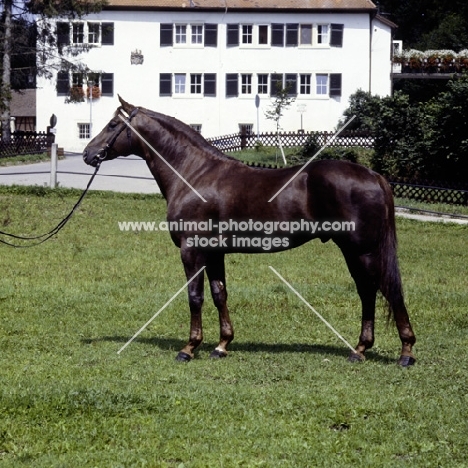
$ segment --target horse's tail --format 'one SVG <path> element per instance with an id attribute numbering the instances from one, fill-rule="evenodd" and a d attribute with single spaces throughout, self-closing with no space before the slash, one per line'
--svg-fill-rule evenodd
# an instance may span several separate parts
<path id="1" fill-rule="evenodd" d="M 388 306 L 388 319 L 393 318 L 395 310 L 404 307 L 404 299 L 403 290 L 400 272 L 397 255 L 397 243 L 394 202 L 392 191 L 387 181 L 379 175 L 379 183 L 384 193 L 385 207 L 387 211 L 385 219 L 381 227 L 379 248 L 380 268 L 380 273 L 379 288 L 387 302 Z"/>

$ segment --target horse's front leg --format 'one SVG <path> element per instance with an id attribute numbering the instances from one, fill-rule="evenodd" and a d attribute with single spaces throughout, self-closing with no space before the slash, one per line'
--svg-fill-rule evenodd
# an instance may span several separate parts
<path id="1" fill-rule="evenodd" d="M 176 360 L 184 362 L 187 362 L 194 358 L 194 351 L 201 343 L 203 339 L 202 320 L 202 309 L 204 298 L 204 272 L 202 271 L 192 280 L 188 286 L 188 298 L 191 317 L 190 324 L 190 331 L 189 340 L 185 347 L 178 353 Z M 205 258 L 204 253 L 194 248 L 181 247 L 181 256 L 185 271 L 186 276 L 189 281 L 205 264 Z"/>
<path id="2" fill-rule="evenodd" d="M 224 254 L 218 253 L 211 253 L 207 258 L 207 273 L 210 285 L 211 292 L 214 304 L 218 310 L 220 326 L 220 341 L 217 347 L 213 351 L 210 356 L 212 358 L 221 358 L 227 356 L 227 347 L 234 337 L 233 327 L 229 315 L 229 311 L 227 307 L 227 293 L 225 277 L 225 273 Z"/>

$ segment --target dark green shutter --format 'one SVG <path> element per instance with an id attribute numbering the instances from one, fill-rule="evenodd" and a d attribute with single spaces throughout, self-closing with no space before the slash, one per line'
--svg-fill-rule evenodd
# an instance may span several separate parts
<path id="1" fill-rule="evenodd" d="M 331 24 L 331 29 L 330 46 L 337 47 L 342 47 L 343 45 L 343 31 L 344 25 L 342 24 Z"/>
<path id="2" fill-rule="evenodd" d="M 101 40 L 102 45 L 114 45 L 114 23 L 107 22 L 103 22 L 102 25 L 102 42 Z"/>

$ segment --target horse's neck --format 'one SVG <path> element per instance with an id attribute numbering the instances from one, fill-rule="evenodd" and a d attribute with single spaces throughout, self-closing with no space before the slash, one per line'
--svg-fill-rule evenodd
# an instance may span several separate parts
<path id="1" fill-rule="evenodd" d="M 139 143 L 141 150 L 140 154 L 145 160 L 149 168 L 165 197 L 169 193 L 173 190 L 178 188 L 179 184 L 184 184 L 182 178 L 187 180 L 191 179 L 196 166 L 190 160 L 197 148 L 194 148 L 189 141 L 181 135 L 177 140 L 166 130 L 159 126 L 156 131 L 141 129 L 139 131 L 141 138 Z"/>

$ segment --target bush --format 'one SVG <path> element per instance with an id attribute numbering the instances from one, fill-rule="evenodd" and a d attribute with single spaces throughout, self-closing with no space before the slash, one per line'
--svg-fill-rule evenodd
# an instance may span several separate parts
<path id="1" fill-rule="evenodd" d="M 368 166 L 370 162 L 370 155 L 374 151 L 365 148 L 355 147 L 343 148 L 345 147 L 327 147 L 317 156 L 317 160 L 329 159 L 340 160 L 345 160 L 362 164 Z M 294 155 L 288 158 L 290 163 L 297 164 L 304 164 L 317 154 L 323 146 L 319 143 L 318 133 L 311 133 L 303 147 Z"/>
<path id="2" fill-rule="evenodd" d="M 312 157 L 320 150 L 321 146 L 319 142 L 319 134 L 316 132 L 312 132 L 308 137 L 304 145 L 299 151 L 297 155 L 299 161 L 303 160 L 304 162 L 308 160 Z"/>
<path id="3" fill-rule="evenodd" d="M 468 177 L 468 120 L 466 116 L 468 105 L 468 74 L 449 82 L 445 91 L 426 102 L 412 102 L 407 94 L 396 91 L 394 96 L 382 98 L 358 90 L 350 99 L 350 105 L 343 115 L 347 118 L 356 115 L 356 119 L 352 122 L 353 128 L 371 131 L 375 137 L 374 154 L 371 161 L 371 168 L 385 175 L 392 177 L 425 178 L 440 180 L 466 181 Z"/>

